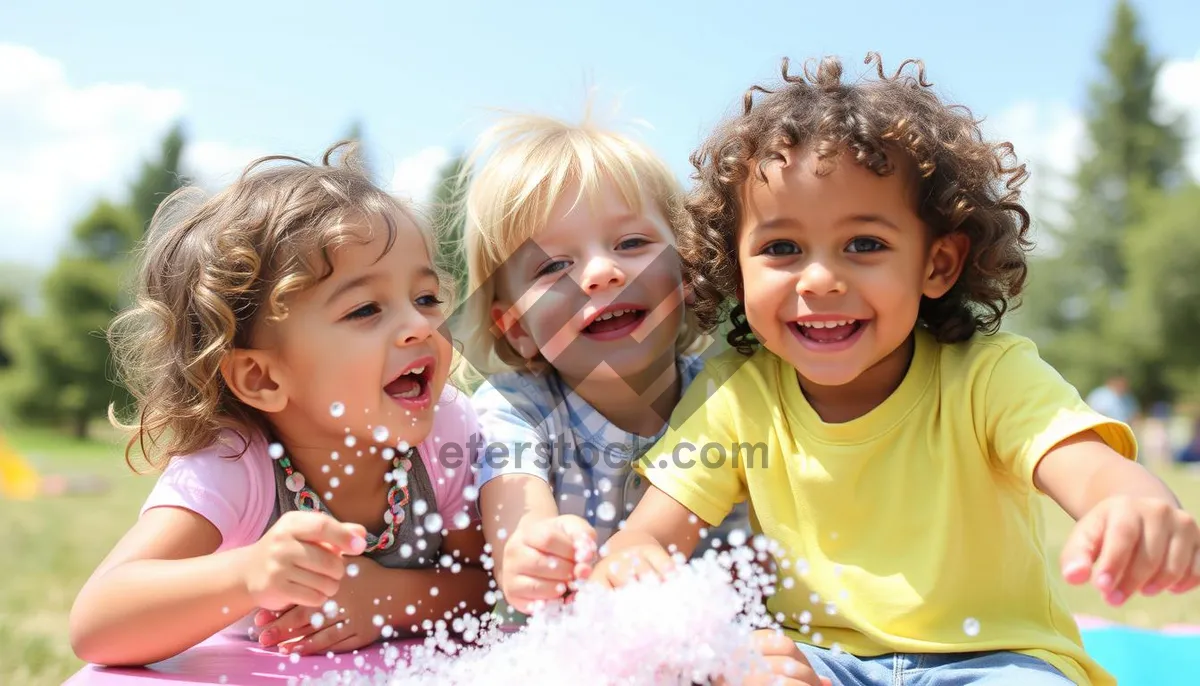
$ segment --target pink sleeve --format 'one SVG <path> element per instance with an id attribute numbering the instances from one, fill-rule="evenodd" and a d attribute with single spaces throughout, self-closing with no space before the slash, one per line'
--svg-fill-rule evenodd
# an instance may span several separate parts
<path id="1" fill-rule="evenodd" d="M 193 511 L 211 522 L 221 534 L 222 542 L 219 551 L 242 547 L 258 540 L 273 510 L 275 495 L 271 461 L 261 440 L 255 439 L 240 458 L 229 457 L 240 452 L 244 442 L 237 434 L 227 430 L 216 445 L 194 454 L 174 458 L 159 478 L 141 509 L 142 514 L 155 507 L 176 507 Z"/>
<path id="2" fill-rule="evenodd" d="M 477 496 L 467 497 L 464 493 L 468 487 L 474 489 L 475 471 L 478 467 L 478 454 L 481 448 L 481 432 L 478 420 L 466 394 L 458 389 L 447 385 L 438 406 L 430 435 L 420 446 L 421 454 L 433 485 L 440 515 L 447 530 L 467 528 L 454 518 L 464 511 L 468 516 L 468 525 L 479 522 L 479 516 L 475 503 Z"/>

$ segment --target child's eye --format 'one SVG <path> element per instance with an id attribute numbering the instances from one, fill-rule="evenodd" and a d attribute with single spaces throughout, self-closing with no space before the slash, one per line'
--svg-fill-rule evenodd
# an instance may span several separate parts
<path id="1" fill-rule="evenodd" d="M 880 241 L 876 239 L 867 237 L 859 237 L 852 240 L 847 247 L 849 252 L 873 252 L 881 250 L 885 248 L 884 244 Z"/>
<path id="2" fill-rule="evenodd" d="M 536 276 L 539 277 L 559 271 L 567 266 L 567 260 L 557 260 L 550 263 L 545 266 L 536 273 Z"/>
<path id="3" fill-rule="evenodd" d="M 379 313 L 381 311 L 378 305 L 374 303 L 369 303 L 359 307 L 346 316 L 346 319 L 364 319 Z"/>
<path id="4" fill-rule="evenodd" d="M 443 304 L 443 301 L 434 295 L 422 295 L 416 299 L 417 306 L 434 308 Z"/>
<path id="5" fill-rule="evenodd" d="M 633 249 L 649 243 L 647 239 L 640 237 L 634 237 L 622 240 L 618 245 L 618 249 Z"/>
<path id="6" fill-rule="evenodd" d="M 778 256 L 799 254 L 800 250 L 796 244 L 790 241 L 776 241 L 769 244 L 763 248 L 762 253 L 767 255 Z"/>

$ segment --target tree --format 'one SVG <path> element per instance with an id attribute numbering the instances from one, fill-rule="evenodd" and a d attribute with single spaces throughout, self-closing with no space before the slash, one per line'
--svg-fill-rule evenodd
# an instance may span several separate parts
<path id="1" fill-rule="evenodd" d="M 1150 204 L 1156 202 L 1161 192 L 1178 186 L 1184 178 L 1182 163 L 1184 138 L 1182 121 L 1158 121 L 1154 89 L 1162 62 L 1151 57 L 1134 10 L 1126 0 L 1116 2 L 1111 28 L 1099 57 L 1104 75 L 1090 87 L 1086 113 L 1089 148 L 1072 179 L 1076 194 L 1068 206 L 1068 224 L 1054 232 L 1060 253 L 1033 262 L 1020 325 L 1037 341 L 1045 357 L 1078 386 L 1093 386 L 1118 365 L 1128 370 L 1143 400 L 1157 399 L 1165 392 L 1161 367 L 1119 321 L 1133 307 L 1127 292 L 1129 232 L 1145 220 Z"/>
<path id="2" fill-rule="evenodd" d="M 462 173 L 465 162 L 463 155 L 456 155 L 439 170 L 431 204 L 431 212 L 437 239 L 436 264 L 439 269 L 453 278 L 455 300 L 460 303 L 467 295 L 467 267 L 463 243 L 465 223 L 462 207 L 463 196 L 466 186 Z"/>
<path id="3" fill-rule="evenodd" d="M 101 199 L 73 228 L 70 243 L 42 283 L 43 305 L 41 313 L 16 315 L 5 325 L 4 344 L 11 351 L 15 369 L 9 382 L 12 408 L 18 417 L 28 420 L 68 424 L 76 437 L 87 437 L 89 421 L 104 414 L 111 402 L 123 406 L 130 396 L 112 380 L 109 347 L 104 334 L 115 312 L 121 307 L 120 281 L 129 263 L 129 252 L 144 234 L 159 202 L 185 182 L 179 168 L 185 141 L 180 126 L 175 127 L 163 138 L 157 157 L 147 161 L 130 187 L 128 203 L 120 205 Z"/>

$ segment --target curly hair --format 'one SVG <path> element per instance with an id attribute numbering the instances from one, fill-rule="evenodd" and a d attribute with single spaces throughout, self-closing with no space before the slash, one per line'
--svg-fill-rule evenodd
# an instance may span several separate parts
<path id="1" fill-rule="evenodd" d="M 962 231 L 971 243 L 960 278 L 946 294 L 937 300 L 922 297 L 917 321 L 942 342 L 967 341 L 976 331 L 996 331 L 1005 312 L 1016 307 L 1027 275 L 1029 214 L 1019 201 L 1021 187 L 1028 175 L 1024 164 L 1015 162 L 1012 144 L 984 142 L 978 123 L 965 106 L 943 104 L 926 80 L 923 62 L 907 59 L 891 77 L 885 75 L 880 55 L 870 52 L 863 63 L 876 65 L 879 79 L 843 83 L 841 61 L 825 57 L 811 76 L 806 63 L 803 75 L 788 74 L 789 59 L 782 59 L 782 86 L 777 91 L 754 85 L 744 95 L 742 113 L 722 123 L 691 158 L 696 186 L 684 204 L 690 220 L 679 241 L 687 278 L 695 291 L 694 311 L 702 329 L 709 333 L 728 316 L 732 328 L 726 340 L 745 355 L 758 345 L 745 317 L 745 307 L 736 301 L 741 278 L 737 254 L 740 188 L 753 171 L 762 180 L 766 162 L 783 159 L 782 151 L 801 145 L 813 151 L 818 159 L 818 173 L 825 175 L 843 152 L 851 153 L 856 163 L 881 176 L 893 173 L 898 162 L 911 162 L 918 173 L 917 214 L 935 237 Z M 903 73 L 909 64 L 917 65 L 917 75 Z M 755 102 L 755 92 L 766 94 Z"/>
<path id="2" fill-rule="evenodd" d="M 402 217 L 426 234 L 426 246 L 435 245 L 427 227 L 408 206 L 375 185 L 361 167 L 356 145 L 342 141 L 325 152 L 319 166 L 291 156 L 266 156 L 251 162 L 232 186 L 209 199 L 196 187 L 182 187 L 162 201 L 138 250 L 140 259 L 133 305 L 114 318 L 108 333 L 119 375 L 136 401 L 136 415 L 128 425 L 118 420 L 111 405 L 108 416 L 113 425 L 132 433 L 125 450 L 126 463 L 137 472 L 130 455 L 136 444 L 150 467 L 161 469 L 172 456 L 189 454 L 214 444 L 223 430 L 267 430 L 266 419 L 232 395 L 220 373 L 220 364 L 231 348 L 248 346 L 252 327 L 262 318 L 277 320 L 287 316 L 286 298 L 328 277 L 332 270 L 330 251 L 340 244 L 361 240 L 365 217 L 381 217 L 388 233 L 385 251 L 390 250 Z M 344 147 L 345 151 L 335 163 L 334 155 Z"/>

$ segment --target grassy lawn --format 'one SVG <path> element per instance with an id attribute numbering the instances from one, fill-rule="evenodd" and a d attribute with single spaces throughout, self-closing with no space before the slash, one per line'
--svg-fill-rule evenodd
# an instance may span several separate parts
<path id="1" fill-rule="evenodd" d="M 34 462 L 43 473 L 98 474 L 107 477 L 113 487 L 106 494 L 25 502 L 0 501 L 0 548 L 7 553 L 5 581 L 0 588 L 0 683 L 33 686 L 59 685 L 82 665 L 73 655 L 67 640 L 67 617 L 75 595 L 95 566 L 133 520 L 154 479 L 133 475 L 125 465 L 117 441 L 78 442 L 50 432 L 12 430 L 4 437 L 15 448 Z M 1138 626 L 1153 627 L 1171 623 L 1200 621 L 1200 591 L 1181 597 L 1167 594 L 1156 598 L 1136 598 L 1119 608 L 1108 607 L 1090 587 L 1067 589 L 1075 611 Z M 1163 475 L 1191 512 L 1200 514 L 1200 473 L 1170 472 Z M 1052 505 L 1048 535 L 1055 560 L 1072 522 Z"/>

